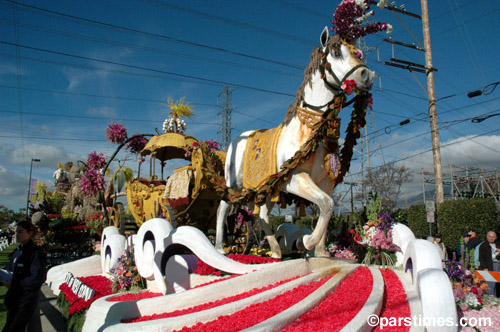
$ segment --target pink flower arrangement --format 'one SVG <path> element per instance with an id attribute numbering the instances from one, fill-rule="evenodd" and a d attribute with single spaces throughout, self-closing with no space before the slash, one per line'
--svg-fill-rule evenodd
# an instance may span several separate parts
<path id="1" fill-rule="evenodd" d="M 104 186 L 104 178 L 102 174 L 98 171 L 92 168 L 87 168 L 83 174 L 82 174 L 78 183 L 78 186 L 83 195 L 89 198 L 94 197 L 99 191 L 103 190 Z"/>
<path id="2" fill-rule="evenodd" d="M 144 148 L 148 142 L 147 138 L 143 136 L 138 136 L 139 134 L 137 133 L 132 136 L 132 139 L 128 142 L 127 147 L 126 149 L 131 152 L 136 154 L 141 152 Z"/>
<path id="3" fill-rule="evenodd" d="M 108 140 L 114 143 L 115 143 L 119 144 L 124 142 L 127 138 L 127 131 L 125 127 L 121 124 L 117 124 L 113 122 L 109 124 L 106 130 L 106 135 Z"/>
<path id="4" fill-rule="evenodd" d="M 219 150 L 219 143 L 214 140 L 208 140 L 210 141 L 205 141 L 207 145 L 210 150 Z"/>
<path id="5" fill-rule="evenodd" d="M 470 326 L 461 330 L 464 331 L 478 331 L 473 328 L 475 327 L 482 332 L 497 332 L 500 325 L 500 306 L 486 306 L 479 310 L 473 310 L 464 312 L 464 317 L 470 322 Z M 482 323 L 482 327 L 478 325 Z"/>
<path id="6" fill-rule="evenodd" d="M 96 153 L 98 152 L 93 151 L 88 155 L 87 164 L 86 162 L 87 167 L 97 170 L 99 170 L 105 167 L 106 165 L 106 159 L 102 153 L 98 154 Z"/>
<path id="7" fill-rule="evenodd" d="M 328 253 L 332 256 L 338 258 L 343 258 L 347 259 L 356 260 L 356 256 L 355 255 L 350 249 L 346 248 L 342 248 L 338 245 L 330 244 L 327 249 Z"/>
<path id="8" fill-rule="evenodd" d="M 365 0 L 343 0 L 338 6 L 334 14 L 333 13 L 334 18 L 331 22 L 333 25 L 331 29 L 340 36 L 346 39 L 351 39 L 351 40 L 381 31 L 386 30 L 391 30 L 391 26 L 387 24 L 378 22 L 370 24 L 362 24 L 363 20 L 373 15 L 373 11 L 369 11 L 370 7 L 369 1 Z"/>

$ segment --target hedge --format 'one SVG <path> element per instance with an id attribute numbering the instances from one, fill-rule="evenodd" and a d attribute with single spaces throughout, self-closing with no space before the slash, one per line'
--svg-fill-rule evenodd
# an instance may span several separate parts
<path id="1" fill-rule="evenodd" d="M 431 224 L 431 233 L 429 230 L 429 224 L 427 221 L 427 217 L 425 207 L 425 205 L 415 205 L 417 206 L 412 206 L 408 209 L 407 216 L 408 227 L 412 230 L 416 238 L 421 238 L 426 239 L 430 234 L 434 235 L 436 232 L 436 223 Z"/>
<path id="2" fill-rule="evenodd" d="M 444 202 L 439 208 L 438 216 L 439 230 L 443 237 L 443 241 L 446 246 L 452 250 L 456 249 L 460 240 L 462 233 L 472 228 L 476 231 L 478 237 L 482 239 L 486 239 L 486 233 L 492 230 L 498 232 L 500 227 L 499 213 L 494 199 L 490 198 L 475 198 L 466 200 Z"/>

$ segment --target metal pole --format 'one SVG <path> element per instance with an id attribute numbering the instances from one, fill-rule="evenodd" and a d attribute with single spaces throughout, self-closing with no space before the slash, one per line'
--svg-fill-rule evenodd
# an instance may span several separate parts
<path id="1" fill-rule="evenodd" d="M 421 0 L 422 19 L 424 43 L 425 50 L 426 68 L 427 83 L 429 106 L 429 113 L 431 132 L 432 145 L 434 169 L 436 202 L 437 206 L 444 202 L 444 196 L 440 150 L 440 146 L 437 117 L 436 101 L 434 83 L 431 46 L 430 31 L 428 12 L 428 5 L 427 0 Z"/>
<path id="2" fill-rule="evenodd" d="M 31 187 L 32 174 L 33 162 L 39 162 L 42 160 L 38 159 L 34 159 L 32 158 L 31 160 L 30 173 L 28 187 L 27 199 L 26 212 L 26 217 L 28 217 L 29 211 L 29 202 Z"/>

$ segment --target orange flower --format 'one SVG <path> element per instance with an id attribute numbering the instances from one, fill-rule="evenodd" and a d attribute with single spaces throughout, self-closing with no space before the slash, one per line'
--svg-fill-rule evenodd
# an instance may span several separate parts
<path id="1" fill-rule="evenodd" d="M 136 276 L 135 280 L 136 278 L 136 281 L 140 281 L 140 276 L 138 276 L 140 275 Z"/>
<path id="2" fill-rule="evenodd" d="M 374 223 L 370 221 L 369 223 L 368 221 L 368 226 L 370 226 L 370 227 L 374 225 Z"/>
<path id="3" fill-rule="evenodd" d="M 486 283 L 482 283 L 480 286 L 480 288 L 484 291 L 486 291 L 488 289 L 488 285 Z"/>
<path id="4" fill-rule="evenodd" d="M 469 293 L 469 289 L 467 287 L 463 287 L 463 292 L 464 290 L 465 294 L 468 294 Z"/>
<path id="5" fill-rule="evenodd" d="M 132 276 L 131 275 L 130 271 L 129 273 L 128 271 L 125 275 L 128 277 Z"/>

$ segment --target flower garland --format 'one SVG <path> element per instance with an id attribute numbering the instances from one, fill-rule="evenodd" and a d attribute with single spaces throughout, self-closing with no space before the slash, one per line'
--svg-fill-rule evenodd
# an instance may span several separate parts
<path id="1" fill-rule="evenodd" d="M 369 269 L 365 267 L 360 267 L 342 282 L 341 282 L 337 289 L 316 307 L 303 315 L 290 325 L 281 331 L 283 332 L 322 331 L 328 332 L 339 331 L 349 322 L 353 319 L 366 302 L 372 290 L 373 278 Z"/>
<path id="2" fill-rule="evenodd" d="M 292 175 L 293 170 L 312 156 L 321 144 L 327 144 L 332 138 L 332 133 L 331 128 L 335 128 L 335 123 L 338 122 L 338 114 L 344 106 L 346 101 L 345 93 L 341 93 L 335 97 L 334 109 L 330 109 L 324 113 L 320 121 L 314 125 L 314 131 L 312 136 L 294 155 L 282 165 L 280 171 L 270 176 L 268 180 L 261 187 L 254 189 L 239 191 L 233 189 L 227 186 L 223 174 L 218 166 L 221 162 L 219 157 L 212 152 L 204 142 L 200 143 L 199 147 L 203 152 L 203 156 L 205 164 L 205 174 L 219 197 L 234 204 L 246 205 L 252 200 L 259 206 L 263 204 L 267 197 L 274 195 L 277 191 Z M 357 140 L 360 136 L 360 129 L 364 127 L 366 123 L 365 119 L 368 103 L 371 99 L 371 94 L 365 94 L 355 96 L 353 108 L 351 115 L 351 120 L 346 130 L 346 134 L 343 147 L 340 153 L 340 169 L 335 176 L 329 176 L 335 185 L 342 182 L 344 176 L 349 170 L 353 152 L 353 147 L 357 144 Z"/>
<path id="3" fill-rule="evenodd" d="M 201 311 L 206 310 L 241 300 L 255 295 L 269 290 L 277 287 L 281 285 L 292 281 L 301 277 L 300 275 L 295 277 L 291 278 L 277 282 L 276 283 L 259 288 L 255 288 L 249 291 L 245 292 L 232 296 L 188 308 L 160 314 L 156 314 L 150 315 L 124 320 L 121 321 L 124 323 L 131 323 L 161 319 L 165 318 L 176 317 Z"/>
<path id="4" fill-rule="evenodd" d="M 409 305 L 407 296 L 403 286 L 398 276 L 390 269 L 380 269 L 384 280 L 384 293 L 382 309 L 379 315 L 379 319 L 386 318 L 389 320 L 394 319 L 411 317 L 411 311 Z M 391 331 L 396 332 L 405 332 L 410 330 L 410 326 L 405 326 L 404 324 L 400 324 L 400 326 L 391 326 Z M 372 331 L 383 331 L 383 327 L 379 325 Z"/>
<path id="5" fill-rule="evenodd" d="M 61 303 L 65 298 L 69 303 L 69 307 L 67 313 L 71 315 L 78 313 L 83 310 L 88 309 L 93 302 L 99 298 L 108 295 L 112 294 L 111 281 L 103 276 L 90 276 L 86 277 L 81 277 L 79 278 L 82 283 L 90 287 L 95 291 L 95 296 L 86 301 L 74 294 L 71 288 L 65 283 L 61 284 L 59 288 L 61 292 L 60 297 L 63 296 Z"/>
<path id="6" fill-rule="evenodd" d="M 210 332 L 217 331 L 232 332 L 240 331 L 264 321 L 301 301 L 328 281 L 333 276 L 329 276 L 320 280 L 309 283 L 287 291 L 277 296 L 270 300 L 253 304 L 243 309 L 230 315 L 219 316 L 217 319 L 206 323 L 198 323 L 190 327 L 185 327 L 177 332 L 183 332 L 194 331 L 201 332 L 205 331 Z"/>

